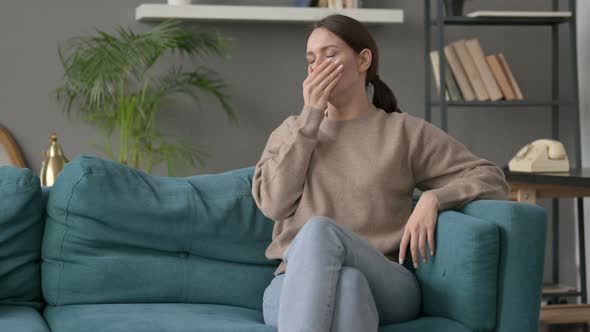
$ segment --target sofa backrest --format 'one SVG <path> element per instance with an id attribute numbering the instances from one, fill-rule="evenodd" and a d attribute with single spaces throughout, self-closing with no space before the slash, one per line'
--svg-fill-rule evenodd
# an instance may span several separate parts
<path id="1" fill-rule="evenodd" d="M 46 225 L 43 241 L 42 285 L 46 301 L 53 305 L 92 303 L 128 303 L 175 302 L 221 304 L 261 309 L 263 291 L 272 278 L 277 262 L 266 259 L 264 253 L 271 240 L 273 223 L 258 210 L 251 195 L 252 167 L 230 171 L 225 173 L 178 178 L 152 176 L 118 163 L 90 156 L 81 156 L 66 165 L 58 177 L 49 194 Z"/>
<path id="2" fill-rule="evenodd" d="M 0 171 L 0 305 L 23 305 L 38 308 L 42 306 L 40 267 L 41 253 L 41 241 L 43 230 L 44 201 L 42 196 L 39 178 L 28 169 L 5 166 L 1 166 Z"/>

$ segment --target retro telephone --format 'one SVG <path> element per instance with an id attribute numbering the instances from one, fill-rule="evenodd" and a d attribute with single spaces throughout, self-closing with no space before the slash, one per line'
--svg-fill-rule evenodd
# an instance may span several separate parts
<path id="1" fill-rule="evenodd" d="M 562 143 L 556 140 L 544 139 L 538 139 L 520 149 L 513 159 L 509 163 L 509 171 L 530 172 L 568 172 L 570 168 L 569 161 L 566 152 Z"/>

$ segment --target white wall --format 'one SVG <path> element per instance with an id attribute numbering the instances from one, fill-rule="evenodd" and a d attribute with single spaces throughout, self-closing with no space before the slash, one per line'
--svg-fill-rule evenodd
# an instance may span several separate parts
<path id="1" fill-rule="evenodd" d="M 577 0 L 578 48 L 578 61 L 579 83 L 580 107 L 580 118 L 582 149 L 582 163 L 583 167 L 590 167 L 590 71 L 590 1 L 586 0 Z M 590 225 L 586 222 L 585 224 L 586 264 L 587 276 L 590 276 Z M 586 198 L 584 212 L 586 221 L 590 220 L 590 199 Z M 587 279 L 588 289 L 590 289 L 590 280 Z"/>

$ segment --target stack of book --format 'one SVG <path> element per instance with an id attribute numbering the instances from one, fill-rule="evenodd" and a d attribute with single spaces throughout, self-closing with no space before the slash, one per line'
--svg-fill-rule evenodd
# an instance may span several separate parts
<path id="1" fill-rule="evenodd" d="M 446 100 L 459 101 L 475 101 L 522 100 L 523 96 L 503 53 L 485 55 L 477 38 L 457 41 L 444 47 L 444 52 L 447 65 L 445 73 L 446 88 L 445 95 Z M 430 55 L 437 91 L 440 91 L 440 61 L 438 51 L 431 51 Z"/>

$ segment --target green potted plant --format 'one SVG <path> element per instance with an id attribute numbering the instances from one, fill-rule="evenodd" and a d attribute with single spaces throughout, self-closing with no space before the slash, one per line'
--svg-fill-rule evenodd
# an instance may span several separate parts
<path id="1" fill-rule="evenodd" d="M 161 57 L 168 54 L 178 54 L 198 59 L 210 56 L 228 57 L 228 40 L 216 32 L 191 29 L 181 26 L 180 21 L 166 21 L 143 33 L 137 34 L 128 29 L 119 28 L 112 34 L 99 30 L 96 35 L 71 38 L 57 49 L 64 68 L 64 83 L 57 91 L 58 99 L 64 103 L 64 110 L 69 114 L 73 108 L 80 114 L 83 120 L 96 125 L 102 138 L 101 143 L 93 144 L 112 159 L 150 173 L 155 165 L 166 162 L 169 177 L 173 172 L 173 166 L 180 160 L 193 167 L 204 165 L 204 159 L 208 154 L 201 146 L 182 142 L 167 135 L 158 129 L 156 118 L 157 113 L 165 111 L 164 102 L 176 94 L 187 95 L 199 106 L 199 93 L 211 94 L 218 102 L 233 124 L 237 124 L 237 118 L 224 92 L 225 84 L 214 72 L 202 65 L 192 70 L 185 70 L 179 66 L 172 65 L 163 73 L 154 70 Z"/>

